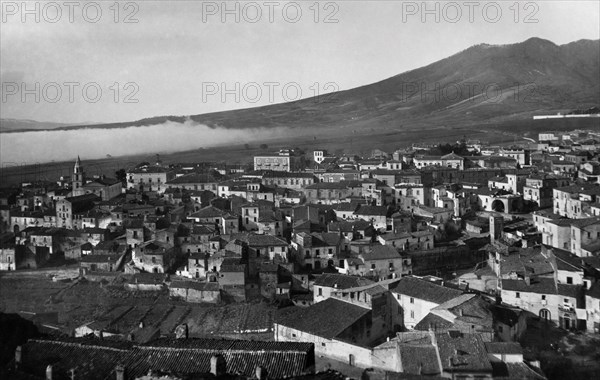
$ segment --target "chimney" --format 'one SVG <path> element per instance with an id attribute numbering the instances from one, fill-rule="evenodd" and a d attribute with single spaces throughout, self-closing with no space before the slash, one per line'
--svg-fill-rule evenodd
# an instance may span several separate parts
<path id="1" fill-rule="evenodd" d="M 211 357 L 211 372 L 214 376 L 218 377 L 224 375 L 226 371 L 226 365 L 225 360 L 223 356 L 219 354 L 220 355 L 215 355 Z"/>
<path id="2" fill-rule="evenodd" d="M 263 380 L 267 378 L 267 371 L 264 367 L 260 366 L 257 366 L 255 371 L 255 375 L 257 380 Z"/>
<path id="3" fill-rule="evenodd" d="M 125 380 L 125 369 L 123 365 L 120 364 L 115 368 L 116 380 Z"/>
<path id="4" fill-rule="evenodd" d="M 20 367 L 22 360 L 22 346 L 17 346 L 15 350 L 15 367 L 18 368 Z"/>
<path id="5" fill-rule="evenodd" d="M 188 328 L 187 324 L 182 324 L 178 326 L 177 327 L 175 331 L 176 337 L 176 339 L 187 339 L 188 337 Z"/>
<path id="6" fill-rule="evenodd" d="M 437 347 L 437 341 L 434 330 L 430 328 L 429 328 L 428 332 L 429 332 L 430 338 L 431 340 L 431 344 L 436 347 Z"/>
<path id="7" fill-rule="evenodd" d="M 48 365 L 46 369 L 46 380 L 52 380 L 52 365 Z"/>
<path id="8" fill-rule="evenodd" d="M 458 312 L 459 312 L 459 316 L 461 316 L 462 318 L 463 314 L 463 309 L 459 309 Z"/>

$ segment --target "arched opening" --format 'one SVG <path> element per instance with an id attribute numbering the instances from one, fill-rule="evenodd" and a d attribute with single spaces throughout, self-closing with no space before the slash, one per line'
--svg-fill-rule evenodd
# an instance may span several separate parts
<path id="1" fill-rule="evenodd" d="M 569 316 L 567 315 L 565 315 L 563 319 L 563 325 L 564 329 L 569 330 L 570 330 L 572 326 L 571 324 L 571 320 Z"/>
<path id="2" fill-rule="evenodd" d="M 492 210 L 498 212 L 505 212 L 505 207 L 504 203 L 500 200 L 494 200 L 492 204 Z"/>
<path id="3" fill-rule="evenodd" d="M 541 309 L 539 313 L 539 317 L 542 319 L 547 321 L 551 319 L 551 314 L 549 310 L 545 309 Z"/>

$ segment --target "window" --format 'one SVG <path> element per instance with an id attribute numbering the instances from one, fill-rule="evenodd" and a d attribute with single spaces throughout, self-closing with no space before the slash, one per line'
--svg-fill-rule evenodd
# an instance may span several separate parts
<path id="1" fill-rule="evenodd" d="M 573 284 L 573 278 L 571 277 L 567 277 L 566 282 L 567 280 L 567 284 Z"/>
<path id="2" fill-rule="evenodd" d="M 541 298 L 542 300 L 546 300 L 546 295 L 542 295 Z"/>
<path id="3" fill-rule="evenodd" d="M 410 317 L 413 318 L 414 318 L 414 310 L 411 310 L 410 313 Z"/>
<path id="4" fill-rule="evenodd" d="M 410 299 L 410 303 L 413 304 L 414 304 L 414 299 L 412 296 Z"/>
<path id="5" fill-rule="evenodd" d="M 322 288 L 319 287 L 318 290 L 318 295 L 321 296 L 322 296 Z"/>
<path id="6" fill-rule="evenodd" d="M 376 267 L 376 266 L 373 262 L 373 264 L 371 264 L 371 268 L 373 271 Z"/>
<path id="7" fill-rule="evenodd" d="M 516 296 L 515 294 L 516 298 L 520 298 L 520 292 L 516 292 Z"/>

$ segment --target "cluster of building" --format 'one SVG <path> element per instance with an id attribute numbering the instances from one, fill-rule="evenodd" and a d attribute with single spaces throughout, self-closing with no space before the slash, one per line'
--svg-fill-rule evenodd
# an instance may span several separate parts
<path id="1" fill-rule="evenodd" d="M 70 177 L 51 183 L 33 183 L 0 193 L 1 224 L 0 270 L 22 270 L 50 265 L 58 259 L 78 261 L 81 275 L 93 280 L 126 274 L 130 280 L 125 286 L 133 290 L 169 290 L 170 295 L 188 302 L 242 302 L 264 298 L 290 307 L 281 309 L 273 326 L 273 340 L 312 352 L 301 370 L 284 376 L 307 374 L 316 354 L 364 368 L 423 376 L 467 378 L 545 378 L 535 363 L 526 361 L 518 341 L 526 330 L 528 317 L 546 321 L 566 330 L 600 332 L 600 137 L 588 131 L 571 134 L 540 133 L 540 142 L 529 146 L 493 147 L 476 142 L 461 143 L 471 154 L 439 154 L 410 148 L 389 153 L 376 149 L 368 158 L 351 155 L 334 156 L 316 149 L 310 157 L 291 149 L 254 157 L 252 169 L 204 163 L 166 165 L 145 163 L 126 171 L 125 179 L 87 178 L 79 158 Z M 137 346 L 130 342 L 121 355 L 139 360 L 139 352 L 160 351 L 162 346 Z M 32 342 L 34 352 L 48 345 L 66 351 L 71 342 Z M 85 325 L 76 335 L 103 334 L 103 326 Z M 212 373 L 207 363 L 193 370 Z M 146 367 L 135 372 L 139 379 Z"/>

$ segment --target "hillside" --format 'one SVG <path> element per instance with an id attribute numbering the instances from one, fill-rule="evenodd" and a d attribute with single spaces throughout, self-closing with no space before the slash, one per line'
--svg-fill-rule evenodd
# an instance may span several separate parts
<path id="1" fill-rule="evenodd" d="M 521 43 L 509 45 L 477 45 L 427 66 L 400 74 L 376 83 L 315 98 L 260 107 L 189 116 L 190 119 L 213 128 L 232 128 L 236 129 L 284 127 L 346 128 L 396 129 L 409 126 L 421 128 L 433 125 L 491 125 L 513 120 L 526 120 L 537 114 L 562 112 L 600 105 L 600 40 L 582 40 L 559 46 L 547 40 L 532 38 Z M 101 128 L 121 128 L 130 126 L 155 125 L 170 121 L 182 123 L 188 118 L 183 116 L 161 116 L 130 122 L 80 126 L 60 126 L 56 129 Z"/>

